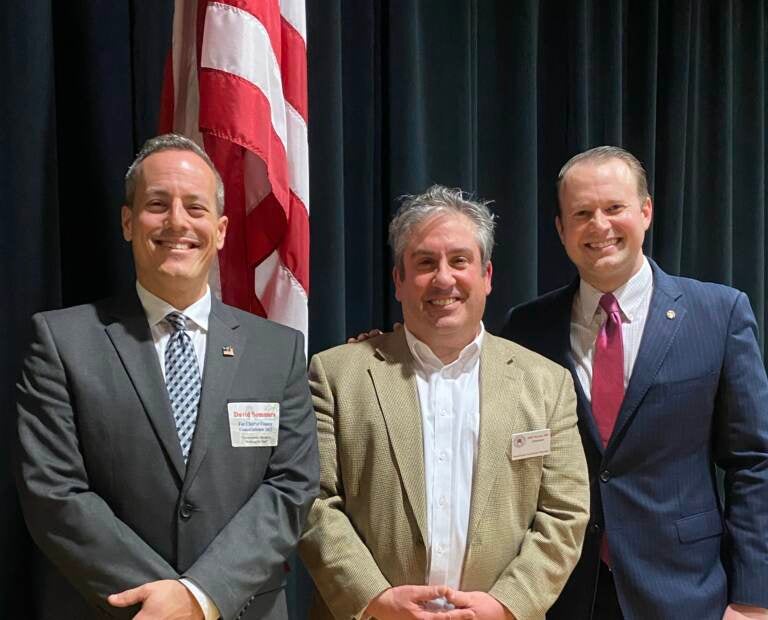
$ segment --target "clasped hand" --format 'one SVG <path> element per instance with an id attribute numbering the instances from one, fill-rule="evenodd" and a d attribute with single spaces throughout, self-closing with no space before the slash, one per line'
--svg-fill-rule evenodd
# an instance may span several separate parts
<path id="1" fill-rule="evenodd" d="M 380 620 L 514 620 L 514 616 L 492 596 L 483 592 L 465 592 L 454 590 L 446 586 L 427 586 L 405 585 L 388 588 L 371 601 L 366 610 L 366 614 Z M 442 611 L 433 611 L 426 608 L 427 603 L 440 598 L 445 599 L 455 609 Z"/>
<path id="2" fill-rule="evenodd" d="M 115 594 L 110 595 L 107 600 L 109 604 L 115 607 L 128 607 L 139 604 L 141 605 L 141 611 L 135 616 L 133 620 L 204 620 L 202 609 L 190 591 L 178 580 L 162 580 L 147 583 L 138 587 Z"/>

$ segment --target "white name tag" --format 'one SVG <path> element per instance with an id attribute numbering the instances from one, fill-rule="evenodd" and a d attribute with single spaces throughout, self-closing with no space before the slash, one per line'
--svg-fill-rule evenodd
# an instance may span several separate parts
<path id="1" fill-rule="evenodd" d="M 278 442 L 279 420 L 279 403 L 239 402 L 234 403 L 228 403 L 228 412 L 231 442 L 232 447 L 261 447 L 276 446 Z"/>
<path id="2" fill-rule="evenodd" d="M 511 460 L 516 460 L 546 455 L 550 454 L 550 444 L 551 440 L 550 433 L 550 429 L 543 429 L 527 432 L 517 433 L 512 436 L 511 455 Z"/>

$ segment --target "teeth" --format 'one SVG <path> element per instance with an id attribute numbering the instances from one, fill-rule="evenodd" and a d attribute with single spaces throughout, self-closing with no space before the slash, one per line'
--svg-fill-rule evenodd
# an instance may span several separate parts
<path id="1" fill-rule="evenodd" d="M 596 249 L 600 249 L 608 247 L 613 245 L 617 243 L 618 239 L 617 238 L 613 238 L 602 242 L 594 242 L 587 244 L 592 248 Z"/>
<path id="2" fill-rule="evenodd" d="M 192 244 L 188 243 L 180 242 L 160 241 L 161 245 L 171 249 L 175 249 L 179 250 L 190 249 L 192 248 Z"/>
<path id="3" fill-rule="evenodd" d="M 458 299 L 454 298 L 449 298 L 445 299 L 435 299 L 430 301 L 430 303 L 434 305 L 445 306 L 450 304 L 456 301 Z"/>

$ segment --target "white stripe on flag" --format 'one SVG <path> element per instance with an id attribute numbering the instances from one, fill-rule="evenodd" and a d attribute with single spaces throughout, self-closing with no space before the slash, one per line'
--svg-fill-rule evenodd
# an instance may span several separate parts
<path id="1" fill-rule="evenodd" d="M 280 0 L 280 8 L 282 17 L 301 35 L 302 39 L 306 42 L 306 17 L 304 0 Z"/>
<path id="2" fill-rule="evenodd" d="M 267 31 L 258 19 L 250 13 L 226 4 L 214 3 L 209 4 L 206 14 L 201 63 L 202 67 L 216 69 L 236 75 L 253 84 L 262 92 L 269 102 L 272 126 L 285 148 L 287 144 L 286 116 L 280 70 Z"/>
<path id="3" fill-rule="evenodd" d="M 288 268 L 283 265 L 277 250 L 276 250 L 255 268 L 254 281 L 256 294 L 267 312 L 269 319 L 289 326 L 301 331 L 306 335 L 308 331 L 307 296 L 304 290 Z"/>
<path id="4" fill-rule="evenodd" d="M 309 182 L 308 159 L 308 143 L 307 126 L 303 118 L 287 101 L 286 103 L 287 134 L 288 138 L 287 156 L 289 171 L 289 184 L 291 189 L 309 212 Z"/>

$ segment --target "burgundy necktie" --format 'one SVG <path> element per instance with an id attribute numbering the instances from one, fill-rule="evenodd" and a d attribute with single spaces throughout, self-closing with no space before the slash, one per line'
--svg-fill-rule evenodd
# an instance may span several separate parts
<path id="1" fill-rule="evenodd" d="M 610 293 L 606 293 L 601 298 L 599 303 L 607 315 L 606 319 L 600 329 L 596 340 L 593 367 L 591 402 L 593 414 L 604 448 L 611 436 L 624 396 L 623 348 L 620 309 L 616 298 Z M 601 558 L 606 565 L 611 565 L 607 539 L 603 536 L 600 552 Z"/>
<path id="2" fill-rule="evenodd" d="M 611 293 L 605 293 L 598 302 L 608 316 L 600 329 L 596 340 L 593 367 L 591 402 L 593 414 L 603 446 L 606 446 L 611 435 L 624 397 L 623 349 L 620 310 L 617 300 Z"/>

